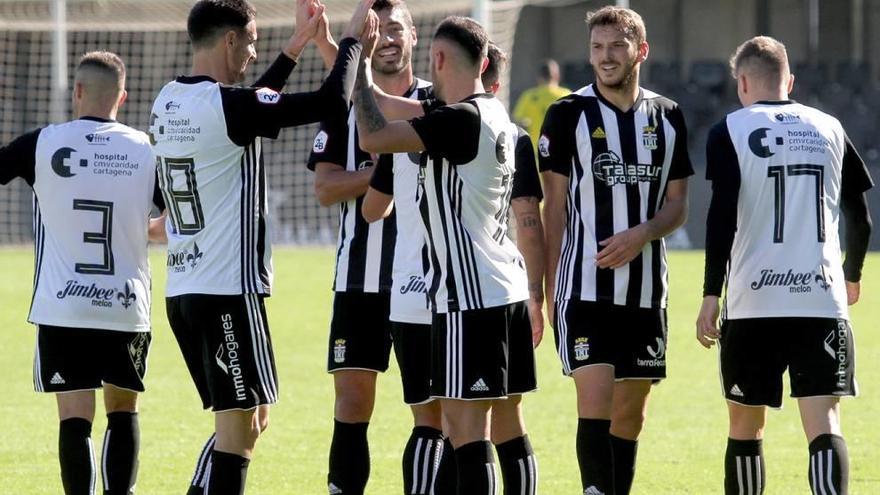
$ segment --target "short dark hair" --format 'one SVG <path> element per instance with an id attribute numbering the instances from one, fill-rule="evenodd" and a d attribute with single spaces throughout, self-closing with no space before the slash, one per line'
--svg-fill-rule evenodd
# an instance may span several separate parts
<path id="1" fill-rule="evenodd" d="M 481 64 L 481 59 L 487 55 L 487 47 L 489 40 L 485 30 L 480 24 L 471 18 L 459 16 L 449 16 L 440 22 L 434 33 L 434 39 L 444 39 L 452 42 L 460 46 L 468 57 L 468 61 L 473 65 L 477 66 Z"/>
<path id="2" fill-rule="evenodd" d="M 559 76 L 559 66 L 557 62 L 553 59 L 545 59 L 540 64 L 538 72 L 540 77 L 545 80 L 549 81 Z"/>
<path id="3" fill-rule="evenodd" d="M 405 14 L 405 19 L 408 23 L 408 27 L 412 28 L 414 24 L 412 16 L 409 10 L 408 6 L 404 0 L 376 0 L 371 9 L 378 13 L 385 10 L 400 10 Z"/>
<path id="4" fill-rule="evenodd" d="M 508 60 L 506 55 L 495 43 L 490 41 L 488 44 L 487 57 L 489 62 L 486 69 L 483 73 L 481 78 L 484 86 L 487 88 L 499 80 L 501 75 L 506 67 Z"/>
<path id="5" fill-rule="evenodd" d="M 87 69 L 93 69 L 105 74 L 109 77 L 114 77 L 121 87 L 124 83 L 126 75 L 126 70 L 125 65 L 121 58 L 115 53 L 107 51 L 92 51 L 84 54 L 80 59 L 76 71 Z"/>
<path id="6" fill-rule="evenodd" d="M 733 77 L 737 78 L 740 73 L 745 70 L 762 79 L 771 87 L 779 85 L 788 74 L 790 70 L 786 47 L 776 39 L 766 36 L 756 36 L 741 44 L 730 59 L 730 66 Z"/>
<path id="7" fill-rule="evenodd" d="M 627 38 L 638 44 L 646 41 L 646 30 L 644 22 L 642 18 L 638 13 L 631 9 L 608 5 L 594 12 L 588 12 L 586 20 L 590 34 L 595 26 L 613 26 L 623 32 Z"/>
<path id="8" fill-rule="evenodd" d="M 248 23 L 255 19 L 256 9 L 246 0 L 199 0 L 190 11 L 187 22 L 187 30 L 192 45 L 197 48 L 209 46 L 215 42 L 218 36 L 231 29 L 243 30 Z"/>

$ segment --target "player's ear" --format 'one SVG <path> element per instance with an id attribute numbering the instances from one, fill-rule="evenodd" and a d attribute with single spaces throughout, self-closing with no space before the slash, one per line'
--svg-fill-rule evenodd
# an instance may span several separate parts
<path id="1" fill-rule="evenodd" d="M 740 74 L 737 79 L 738 79 L 740 89 L 743 94 L 748 94 L 748 80 L 745 75 L 746 74 Z"/>
<path id="2" fill-rule="evenodd" d="M 489 63 L 489 61 L 487 57 L 483 57 L 481 62 L 480 69 L 480 74 L 484 73 L 488 67 Z"/>
<path id="3" fill-rule="evenodd" d="M 445 62 L 446 54 L 441 50 L 436 50 L 434 54 L 434 59 L 435 69 L 438 71 L 443 69 Z"/>
<path id="4" fill-rule="evenodd" d="M 641 63 L 645 62 L 648 57 L 649 51 L 649 45 L 647 41 L 644 41 L 639 44 L 638 49 L 639 54 L 638 57 L 638 61 Z"/>
<path id="5" fill-rule="evenodd" d="M 414 26 L 410 26 L 410 31 L 412 42 L 412 46 L 416 46 L 418 42 L 418 37 L 417 30 Z"/>
<path id="6" fill-rule="evenodd" d="M 230 30 L 225 33 L 224 38 L 224 45 L 230 49 L 234 48 L 238 40 L 238 33 L 234 30 Z"/>
<path id="7" fill-rule="evenodd" d="M 786 90 L 787 94 L 791 94 L 793 87 L 795 78 L 794 74 L 789 73 L 788 78 L 787 86 Z"/>
<path id="8" fill-rule="evenodd" d="M 120 94 L 117 104 L 117 107 L 121 107 L 127 99 L 128 94 L 127 90 L 123 89 Z"/>

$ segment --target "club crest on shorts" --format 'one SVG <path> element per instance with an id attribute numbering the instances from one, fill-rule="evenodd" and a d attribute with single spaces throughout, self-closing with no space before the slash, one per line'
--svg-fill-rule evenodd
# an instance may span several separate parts
<path id="1" fill-rule="evenodd" d="M 342 363 L 345 361 L 346 347 L 346 339 L 336 339 L 334 342 L 333 352 L 334 354 L 334 363 Z"/>
<path id="2" fill-rule="evenodd" d="M 575 339 L 574 348 L 575 360 L 579 361 L 583 361 L 589 359 L 589 351 L 590 347 L 587 337 L 580 337 Z"/>

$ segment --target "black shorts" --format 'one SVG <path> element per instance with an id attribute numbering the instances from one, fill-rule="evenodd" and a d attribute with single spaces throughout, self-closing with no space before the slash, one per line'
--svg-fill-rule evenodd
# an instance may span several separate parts
<path id="1" fill-rule="evenodd" d="M 66 392 L 99 389 L 105 383 L 119 388 L 139 392 L 144 392 L 143 380 L 146 373 L 151 337 L 150 332 L 130 332 L 37 325 L 37 339 L 34 363 L 34 387 L 37 392 Z"/>
<path id="2" fill-rule="evenodd" d="M 393 344 L 396 358 L 400 371 L 404 401 L 407 405 L 414 405 L 423 404 L 431 401 L 430 384 L 431 325 L 396 322 L 392 322 L 392 330 Z"/>
<path id="3" fill-rule="evenodd" d="M 252 409 L 260 405 L 276 403 L 278 395 L 278 384 L 271 339 L 262 296 L 254 294 L 228 295 L 188 294 L 166 298 L 166 306 L 169 322 L 205 409 L 211 407 L 215 411 Z"/>
<path id="4" fill-rule="evenodd" d="M 530 392 L 537 388 L 535 361 L 530 322 L 525 301 L 503 306 L 434 315 L 432 324 L 431 397 L 471 400 L 493 399 Z"/>
<path id="5" fill-rule="evenodd" d="M 328 373 L 343 370 L 363 370 L 379 372 L 385 372 L 389 365 L 391 346 L 391 325 L 389 320 L 390 306 L 390 293 L 335 292 L 329 338 L 327 367 Z"/>
<path id="6" fill-rule="evenodd" d="M 554 331 L 558 354 L 562 363 L 563 373 L 570 376 L 574 371 L 582 367 L 601 364 L 614 366 L 616 380 L 635 379 L 649 379 L 656 382 L 666 377 L 667 322 L 666 309 L 637 308 L 579 300 L 556 301 Z"/>
<path id="7" fill-rule="evenodd" d="M 746 405 L 781 407 L 783 390 L 782 375 L 788 367 L 792 397 L 798 398 L 822 396 L 853 396 L 858 393 L 855 378 L 855 354 L 853 333 L 847 320 L 831 318 L 808 318 L 778 317 L 772 318 L 738 319 L 724 321 L 721 327 L 720 349 L 721 377 L 724 396 L 729 401 Z"/>

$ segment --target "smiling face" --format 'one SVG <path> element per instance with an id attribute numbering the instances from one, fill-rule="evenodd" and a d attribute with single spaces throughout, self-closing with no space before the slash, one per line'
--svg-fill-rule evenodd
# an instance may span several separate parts
<path id="1" fill-rule="evenodd" d="M 380 23 L 380 38 L 372 59 L 372 67 L 376 72 L 387 75 L 392 75 L 400 73 L 410 68 L 413 47 L 417 40 L 416 31 L 410 24 L 407 14 L 402 8 L 387 8 L 378 12 Z"/>
<path id="2" fill-rule="evenodd" d="M 248 65 L 257 59 L 255 45 L 257 38 L 257 34 L 255 21 L 250 21 L 242 31 L 233 34 L 228 40 L 228 49 L 227 53 L 230 78 L 234 83 L 240 83 L 244 81 Z"/>
<path id="3" fill-rule="evenodd" d="M 597 82 L 602 86 L 612 89 L 621 89 L 637 82 L 639 64 L 646 59 L 648 46 L 646 42 L 636 43 L 615 25 L 598 25 L 593 28 L 590 34 L 590 63 L 594 70 Z"/>

